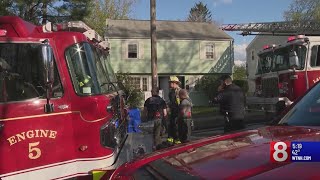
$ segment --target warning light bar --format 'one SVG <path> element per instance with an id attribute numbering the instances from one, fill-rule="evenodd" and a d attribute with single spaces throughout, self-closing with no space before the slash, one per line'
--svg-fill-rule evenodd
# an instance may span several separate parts
<path id="1" fill-rule="evenodd" d="M 265 49 L 269 49 L 269 45 L 264 45 L 266 46 L 263 46 L 264 51 Z"/>
<path id="2" fill-rule="evenodd" d="M 296 36 L 292 36 L 288 37 L 287 43 L 288 42 L 294 41 L 300 39 L 305 39 L 305 36 L 303 35 L 298 35 Z"/>
<path id="3" fill-rule="evenodd" d="M 263 50 L 270 49 L 271 48 L 275 48 L 277 46 L 274 44 L 270 45 L 267 45 L 263 46 Z"/>
<path id="4" fill-rule="evenodd" d="M 50 22 L 42 26 L 43 32 L 50 32 L 67 31 L 71 31 L 80 32 L 84 34 L 88 39 L 93 40 L 100 42 L 103 41 L 102 37 L 95 31 L 83 22 L 81 21 L 72 21 L 68 22 L 56 24 L 53 24 Z"/>
<path id="5" fill-rule="evenodd" d="M 93 30 L 83 22 L 81 21 L 71 21 L 69 22 L 61 23 L 57 24 L 53 24 L 50 22 L 46 23 L 48 24 L 43 25 L 43 32 L 61 31 L 67 31 L 65 30 L 73 31 L 82 32 L 82 33 L 89 30 Z"/>
<path id="6" fill-rule="evenodd" d="M 295 36 L 291 36 L 287 38 L 289 39 L 286 41 L 290 42 L 296 40 L 296 37 Z"/>

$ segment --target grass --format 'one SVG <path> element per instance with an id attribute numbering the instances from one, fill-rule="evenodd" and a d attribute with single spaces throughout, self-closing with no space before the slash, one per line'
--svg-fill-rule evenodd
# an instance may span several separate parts
<path id="1" fill-rule="evenodd" d="M 210 106 L 211 107 L 203 106 L 195 106 L 192 111 L 194 116 L 201 115 L 211 114 L 216 113 L 219 111 L 218 107 L 214 107 Z"/>

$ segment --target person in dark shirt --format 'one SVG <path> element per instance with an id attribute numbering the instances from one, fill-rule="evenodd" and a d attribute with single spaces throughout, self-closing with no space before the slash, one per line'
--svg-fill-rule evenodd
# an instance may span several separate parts
<path id="1" fill-rule="evenodd" d="M 145 102 L 144 107 L 144 114 L 148 121 L 152 121 L 154 122 L 153 135 L 153 149 L 159 149 L 162 147 L 160 147 L 162 143 L 162 136 L 161 138 L 162 132 L 162 128 L 163 128 L 162 124 L 162 120 L 167 117 L 167 106 L 165 102 L 159 95 L 159 90 L 159 88 L 152 89 L 151 94 L 152 92 L 152 97 L 148 98 Z"/>
<path id="2" fill-rule="evenodd" d="M 220 111 L 223 115 L 225 119 L 225 124 L 224 131 L 227 132 L 235 130 L 239 130 L 244 128 L 245 108 L 245 95 L 242 89 L 238 86 L 232 83 L 232 78 L 228 75 L 226 75 L 221 77 L 221 79 L 223 83 L 219 86 L 218 91 L 219 92 L 217 96 L 216 96 L 214 100 L 215 102 L 220 104 Z"/>

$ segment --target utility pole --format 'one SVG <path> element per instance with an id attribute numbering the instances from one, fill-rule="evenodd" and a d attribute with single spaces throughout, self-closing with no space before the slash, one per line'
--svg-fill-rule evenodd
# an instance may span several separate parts
<path id="1" fill-rule="evenodd" d="M 158 84 L 157 66 L 157 51 L 156 26 L 156 0 L 150 0 L 150 12 L 151 20 L 150 24 L 151 28 L 150 27 L 151 33 L 151 63 L 152 81 L 152 88 L 156 88 Z"/>

